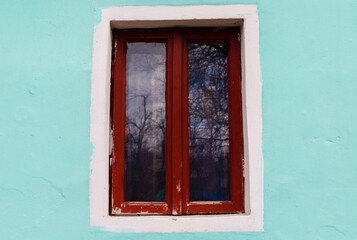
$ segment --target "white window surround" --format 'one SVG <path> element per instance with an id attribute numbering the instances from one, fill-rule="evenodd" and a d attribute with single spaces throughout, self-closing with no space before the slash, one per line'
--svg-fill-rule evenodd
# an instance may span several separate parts
<path id="1" fill-rule="evenodd" d="M 103 230 L 121 232 L 201 232 L 205 231 L 214 232 L 242 232 L 263 231 L 263 180 L 262 129 L 261 76 L 259 50 L 259 25 L 257 9 L 256 5 L 198 5 L 173 7 L 169 6 L 139 6 L 115 7 L 102 10 L 101 22 L 95 27 L 94 36 L 93 63 L 91 81 L 91 104 L 90 139 L 93 145 L 93 150 L 90 175 L 90 225 L 99 227 Z M 110 113 L 110 78 L 111 72 L 112 28 L 150 28 L 171 27 L 186 26 L 218 27 L 241 26 L 242 90 L 245 166 L 245 205 L 246 213 L 242 214 L 195 215 L 177 216 L 109 216 L 109 167 L 110 135 L 109 131 Z"/>

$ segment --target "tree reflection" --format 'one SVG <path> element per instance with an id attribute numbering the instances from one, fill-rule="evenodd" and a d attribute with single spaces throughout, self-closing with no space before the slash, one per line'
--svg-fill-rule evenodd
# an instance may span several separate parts
<path id="1" fill-rule="evenodd" d="M 165 178 L 165 77 L 165 44 L 153 43 L 128 43 L 127 62 L 126 117 L 125 158 L 125 172 L 124 201 L 160 201 L 164 200 Z"/>
<path id="2" fill-rule="evenodd" d="M 229 182 L 229 140 L 228 117 L 228 82 L 227 71 L 228 49 L 227 44 L 189 44 L 189 139 L 190 201 L 203 200 L 226 200 L 230 199 Z"/>
<path id="3" fill-rule="evenodd" d="M 165 115 L 165 70 L 166 62 L 165 43 L 130 43 L 128 47 L 127 56 L 126 99 L 126 117 L 124 201 L 162 201 L 165 197 L 165 138 L 166 132 Z M 189 161 L 190 201 L 205 200 L 230 200 L 229 147 L 228 108 L 228 81 L 227 72 L 228 50 L 227 44 L 189 44 L 189 143 Z"/>

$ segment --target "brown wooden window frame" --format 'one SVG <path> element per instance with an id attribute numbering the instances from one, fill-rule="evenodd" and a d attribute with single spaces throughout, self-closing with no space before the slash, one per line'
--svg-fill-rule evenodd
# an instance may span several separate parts
<path id="1" fill-rule="evenodd" d="M 113 152 L 111 157 L 110 178 L 110 215 L 162 214 L 171 215 L 194 214 L 225 213 L 244 213 L 243 150 L 242 114 L 241 79 L 240 52 L 239 29 L 227 29 L 221 30 L 209 29 L 180 29 L 133 30 L 113 30 L 113 54 L 111 96 L 111 126 L 113 133 Z M 166 141 L 166 182 L 165 201 L 159 202 L 124 202 L 124 154 L 125 132 L 125 100 L 126 42 L 159 42 L 166 43 Z M 219 43 L 227 42 L 229 47 L 228 54 L 228 83 L 229 113 L 230 177 L 230 201 L 189 201 L 189 186 L 188 115 L 188 52 L 187 43 Z"/>

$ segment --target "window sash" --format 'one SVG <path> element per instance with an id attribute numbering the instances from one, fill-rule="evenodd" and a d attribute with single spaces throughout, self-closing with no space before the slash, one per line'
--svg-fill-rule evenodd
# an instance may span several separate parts
<path id="1" fill-rule="evenodd" d="M 114 47 L 113 55 L 114 57 L 113 62 L 112 93 L 112 102 L 111 106 L 112 118 L 113 142 L 113 153 L 110 174 L 110 213 L 114 215 L 117 214 L 138 214 L 142 213 L 149 214 L 171 214 L 171 208 L 172 204 L 171 197 L 171 150 L 171 134 L 172 124 L 170 112 L 172 101 L 167 92 L 171 92 L 172 86 L 172 65 L 171 61 L 172 45 L 170 32 L 166 31 L 114 31 L 113 36 Z M 161 202 L 124 202 L 124 158 L 125 136 L 125 118 L 126 112 L 125 108 L 126 96 L 125 97 L 126 89 L 125 85 L 126 73 L 126 43 L 129 42 L 161 42 L 166 43 L 166 116 L 166 127 L 165 146 L 166 150 L 165 154 L 166 164 L 166 176 L 165 201 Z"/>
<path id="2" fill-rule="evenodd" d="M 232 213 L 244 211 L 243 176 L 243 144 L 241 102 L 240 75 L 240 50 L 238 36 L 238 30 L 211 30 L 203 31 L 189 30 L 184 32 L 183 37 L 183 45 L 185 50 L 183 52 L 183 118 L 183 160 L 184 164 L 183 175 L 183 213 L 187 214 L 210 213 Z M 189 201 L 189 142 L 189 128 L 188 97 L 189 93 L 188 84 L 188 43 L 219 43 L 223 41 L 228 41 L 228 94 L 229 136 L 230 162 L 230 187 L 231 201 Z"/>

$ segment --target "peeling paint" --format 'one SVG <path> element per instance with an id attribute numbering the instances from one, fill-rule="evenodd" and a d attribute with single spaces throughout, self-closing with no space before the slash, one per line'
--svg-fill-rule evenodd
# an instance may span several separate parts
<path id="1" fill-rule="evenodd" d="M 221 201 L 195 201 L 195 203 L 194 201 L 195 205 L 221 205 L 224 203 Z"/>
<path id="2" fill-rule="evenodd" d="M 176 186 L 176 189 L 179 193 L 181 190 L 181 186 L 179 182 Z"/>

